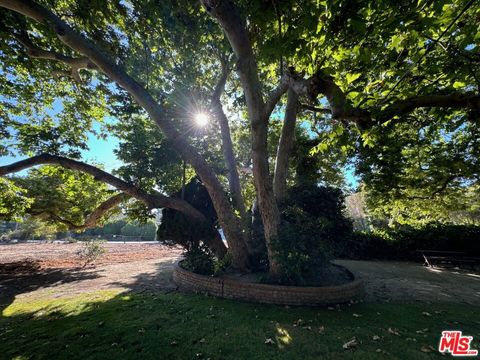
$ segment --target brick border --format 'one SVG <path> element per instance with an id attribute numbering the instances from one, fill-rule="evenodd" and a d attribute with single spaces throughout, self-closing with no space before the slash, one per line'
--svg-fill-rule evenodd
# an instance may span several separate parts
<path id="1" fill-rule="evenodd" d="M 362 280 L 356 279 L 349 283 L 336 286 L 316 287 L 279 286 L 275 285 L 243 282 L 217 277 L 206 276 L 193 273 L 182 268 L 177 261 L 175 265 L 173 273 L 173 279 L 176 285 L 182 290 L 209 295 L 217 297 L 280 305 L 300 305 L 316 306 L 343 303 L 352 300 L 359 300 L 364 298 L 364 284 Z"/>

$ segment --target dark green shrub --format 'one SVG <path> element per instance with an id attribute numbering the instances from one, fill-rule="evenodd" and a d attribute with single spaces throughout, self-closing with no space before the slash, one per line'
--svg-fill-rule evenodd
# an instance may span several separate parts
<path id="1" fill-rule="evenodd" d="M 273 240 L 273 247 L 277 254 L 277 261 L 280 267 L 281 274 L 280 283 L 292 285 L 314 285 L 318 282 L 329 263 L 328 261 L 334 251 L 334 249 L 345 242 L 344 238 L 350 236 L 352 229 L 352 223 L 343 215 L 344 205 L 344 199 L 341 191 L 337 189 L 312 185 L 304 185 L 291 188 L 286 202 L 282 205 L 282 222 L 277 239 Z"/>
<path id="2" fill-rule="evenodd" d="M 384 259 L 407 260 L 418 260 L 420 255 L 416 250 L 458 251 L 456 252 L 463 252 L 469 255 L 480 255 L 480 226 L 451 225 L 432 223 L 422 228 L 405 227 L 401 229 L 393 230 L 386 229 L 381 231 L 377 230 L 370 232 L 355 232 L 350 237 L 345 239 L 342 247 L 337 247 L 334 254 L 336 257 L 354 259 Z"/>
<path id="3" fill-rule="evenodd" d="M 297 207 L 290 207 L 283 211 L 284 221 L 281 227 L 278 236 L 273 242 L 273 247 L 276 252 L 276 259 L 280 267 L 280 279 L 277 279 L 280 283 L 290 285 L 305 285 L 309 284 L 313 285 L 317 276 L 321 276 L 322 271 L 328 265 L 329 251 L 328 244 L 325 240 L 325 230 L 332 226 L 327 219 L 321 218 L 316 219 L 308 215 L 301 209 Z"/>
<path id="4" fill-rule="evenodd" d="M 406 228 L 393 232 L 392 236 L 398 243 L 400 248 L 400 252 L 406 257 L 410 258 L 415 255 L 415 250 L 420 249 L 428 250 L 453 251 L 464 252 L 473 255 L 480 255 L 480 226 L 454 225 L 432 223 L 420 229 L 412 228 Z"/>
<path id="5" fill-rule="evenodd" d="M 185 186 L 184 199 L 203 214 L 206 218 L 208 222 L 200 224 L 194 222 L 180 212 L 173 209 L 166 208 L 162 210 L 162 219 L 160 224 L 157 229 L 157 240 L 169 245 L 178 244 L 187 250 L 198 248 L 202 240 L 213 237 L 214 225 L 217 220 L 217 216 L 209 195 L 206 189 L 199 179 L 195 178 Z M 180 192 L 174 196 L 180 197 Z"/>
<path id="6" fill-rule="evenodd" d="M 397 244 L 388 237 L 385 233 L 375 232 L 354 232 L 340 244 L 337 246 L 334 253 L 335 257 L 360 260 L 374 259 L 378 260 L 396 258 L 397 254 L 397 249 L 396 251 Z"/>
<path id="7" fill-rule="evenodd" d="M 184 253 L 184 259 L 181 264 L 183 268 L 192 272 L 203 275 L 213 275 L 215 271 L 215 262 L 213 253 L 205 246 L 197 246 L 191 248 Z"/>

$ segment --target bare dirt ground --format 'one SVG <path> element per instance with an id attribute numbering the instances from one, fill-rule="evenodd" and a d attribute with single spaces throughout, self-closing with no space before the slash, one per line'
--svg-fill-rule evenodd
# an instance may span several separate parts
<path id="1" fill-rule="evenodd" d="M 41 269 L 64 268 L 70 268 L 81 267 L 83 263 L 76 253 L 83 248 L 80 243 L 20 243 L 18 244 L 6 244 L 0 245 L 0 264 L 5 264 L 19 262 L 35 262 Z M 159 259 L 173 255 L 180 255 L 182 251 L 178 248 L 167 247 L 157 243 L 105 243 L 106 252 L 100 259 L 95 262 L 95 266 L 100 266 L 137 261 L 142 260 Z"/>
<path id="2" fill-rule="evenodd" d="M 68 296 L 84 292 L 90 292 L 103 289 L 116 289 L 120 291 L 171 290 L 176 289 L 171 280 L 171 275 L 175 261 L 181 256 L 182 250 L 178 248 L 173 248 L 154 243 L 148 244 L 137 244 L 133 243 L 119 244 L 106 244 L 106 253 L 92 266 L 82 267 L 83 263 L 76 254 L 81 248 L 80 244 L 29 244 L 0 245 L 0 310 L 11 302 L 17 297 L 41 296 L 55 297 Z"/>
<path id="3" fill-rule="evenodd" d="M 0 310 L 19 297 L 58 297 L 104 289 L 111 289 L 141 291 L 149 290 L 160 291 L 173 291 L 175 287 L 171 280 L 173 265 L 183 252 L 178 248 L 170 248 L 156 243 L 146 244 L 107 244 L 107 253 L 92 267 L 81 267 L 82 263 L 75 253 L 82 247 L 78 244 L 28 244 L 0 245 Z M 456 270 L 430 270 L 418 263 L 338 260 L 337 263 L 346 267 L 366 283 L 366 302 L 446 302 L 480 304 L 480 275 Z"/>

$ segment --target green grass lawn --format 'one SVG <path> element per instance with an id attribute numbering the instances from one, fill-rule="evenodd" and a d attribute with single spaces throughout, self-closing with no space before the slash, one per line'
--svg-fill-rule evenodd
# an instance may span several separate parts
<path id="1" fill-rule="evenodd" d="M 324 308 L 291 308 L 245 303 L 176 293 L 164 294 L 139 294 L 123 295 L 108 290 L 64 299 L 18 299 L 4 309 L 0 321 L 0 359 L 163 359 L 389 359 L 418 359 L 443 358 L 436 350 L 441 329 L 461 329 L 465 334 L 474 336 L 474 348 L 480 348 L 480 308 L 456 305 L 435 305 L 359 304 L 331 310 Z M 355 337 L 358 345 L 350 349 L 343 349 L 342 345 Z"/>

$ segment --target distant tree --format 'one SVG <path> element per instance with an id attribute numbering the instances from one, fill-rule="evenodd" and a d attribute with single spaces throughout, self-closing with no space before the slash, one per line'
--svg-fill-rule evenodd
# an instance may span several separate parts
<path id="1" fill-rule="evenodd" d="M 12 178 L 9 180 L 1 179 L 3 185 L 7 181 L 11 184 L 9 189 L 3 189 L 1 201 L 10 201 L 6 209 L 10 209 L 10 212 L 6 211 L 2 214 L 4 219 L 10 219 L 19 214 L 26 214 L 39 218 L 45 222 L 53 224 L 62 224 L 69 230 L 81 231 L 94 226 L 99 225 L 118 210 L 112 205 L 117 205 L 126 200 L 126 196 L 122 194 L 112 196 L 112 192 L 106 184 L 96 181 L 93 176 L 80 172 L 48 165 L 37 168 L 31 169 L 25 177 Z M 7 194 L 16 194 L 10 197 Z"/>
<path id="2" fill-rule="evenodd" d="M 156 230 L 156 225 L 152 222 L 145 223 L 147 224 L 129 223 L 125 224 L 120 231 L 121 234 L 127 236 L 132 236 L 145 237 L 151 240 L 155 240 Z"/>

